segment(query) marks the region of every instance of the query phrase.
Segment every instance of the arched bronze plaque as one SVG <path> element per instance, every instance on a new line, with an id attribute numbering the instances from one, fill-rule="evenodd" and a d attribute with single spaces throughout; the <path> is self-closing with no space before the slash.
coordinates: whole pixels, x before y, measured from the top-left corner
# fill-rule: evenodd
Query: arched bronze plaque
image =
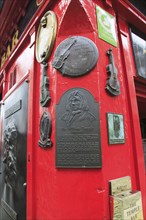
<path id="1" fill-rule="evenodd" d="M 51 11 L 49 11 L 45 13 L 40 22 L 37 34 L 36 43 L 36 58 L 39 63 L 44 63 L 42 62 L 46 61 L 50 54 L 54 44 L 55 36 L 56 38 L 57 21 L 55 13 Z"/>
<path id="2" fill-rule="evenodd" d="M 100 132 L 99 107 L 99 103 L 95 102 L 94 98 L 90 92 L 85 89 L 81 88 L 74 88 L 69 90 L 63 94 L 58 105 L 56 109 L 56 145 L 57 149 L 56 150 L 56 166 L 61 168 L 101 168 L 101 155 L 100 136 Z"/>
<path id="3" fill-rule="evenodd" d="M 89 72 L 96 65 L 98 58 L 98 50 L 94 42 L 89 39 L 85 37 L 79 36 L 74 36 L 64 40 L 56 49 L 54 59 L 52 64 L 54 68 L 55 68 L 59 71 L 64 75 L 66 75 L 74 77 L 83 75 Z"/>

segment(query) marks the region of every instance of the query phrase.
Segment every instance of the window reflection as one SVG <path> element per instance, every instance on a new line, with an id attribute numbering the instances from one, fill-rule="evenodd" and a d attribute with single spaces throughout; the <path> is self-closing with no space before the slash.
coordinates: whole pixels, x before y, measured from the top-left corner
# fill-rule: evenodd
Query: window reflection
<path id="1" fill-rule="evenodd" d="M 145 78 L 146 78 L 146 40 L 142 38 L 136 34 L 132 32 L 131 31 L 132 43 L 134 55 L 137 71 L 137 75 L 142 77 Z"/>

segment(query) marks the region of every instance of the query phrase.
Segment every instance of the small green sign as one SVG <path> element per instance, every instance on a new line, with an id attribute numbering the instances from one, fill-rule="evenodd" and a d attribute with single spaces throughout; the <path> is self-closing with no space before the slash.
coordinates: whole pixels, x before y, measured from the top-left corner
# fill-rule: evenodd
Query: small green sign
<path id="1" fill-rule="evenodd" d="M 100 38 L 114 46 L 117 47 L 117 39 L 115 25 L 115 19 L 112 15 L 108 13 L 100 7 L 98 6 L 96 6 L 97 21 L 98 25 L 98 32 L 99 38 Z"/>

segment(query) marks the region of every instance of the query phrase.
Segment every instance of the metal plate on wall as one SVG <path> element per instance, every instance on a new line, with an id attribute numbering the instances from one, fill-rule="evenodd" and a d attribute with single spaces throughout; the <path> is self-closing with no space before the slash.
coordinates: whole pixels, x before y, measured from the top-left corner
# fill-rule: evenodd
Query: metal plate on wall
<path id="1" fill-rule="evenodd" d="M 73 88 L 64 93 L 60 100 L 59 104 L 57 105 L 56 124 L 56 144 L 57 148 L 56 153 L 56 166 L 64 168 L 101 168 L 101 150 L 100 141 L 99 108 L 99 104 L 95 102 L 94 98 L 90 92 L 82 88 Z"/>
<path id="2" fill-rule="evenodd" d="M 2 163 L 1 162 L 2 167 L 1 168 L 2 172 L 1 177 L 2 179 L 0 189 L 1 187 L 0 200 L 0 220 L 26 220 L 26 159 L 27 137 L 27 117 L 28 95 L 28 83 L 24 82 L 21 86 L 16 89 L 5 101 L 4 105 L 2 106 L 3 116 L 2 131 L 3 135 L 2 142 L 2 153 L 1 157 Z"/>
<path id="3" fill-rule="evenodd" d="M 46 61 L 50 54 L 52 50 L 54 43 L 54 42 L 56 35 L 57 25 L 57 21 L 55 13 L 51 11 L 49 11 L 45 13 L 40 22 L 37 34 L 36 43 L 36 58 L 39 63 L 44 63 L 42 62 Z"/>
<path id="4" fill-rule="evenodd" d="M 74 77 L 83 75 L 87 73 L 93 69 L 97 62 L 99 54 L 98 55 L 98 50 L 94 42 L 87 38 L 80 36 L 74 36 L 64 40 L 64 41 L 60 43 L 55 52 L 55 54 L 53 62 L 53 67 L 60 71 L 63 75 L 66 75 Z"/>

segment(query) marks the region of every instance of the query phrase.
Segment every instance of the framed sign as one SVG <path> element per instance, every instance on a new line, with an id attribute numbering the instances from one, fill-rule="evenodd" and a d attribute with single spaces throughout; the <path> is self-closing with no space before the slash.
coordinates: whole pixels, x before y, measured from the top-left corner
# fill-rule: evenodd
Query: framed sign
<path id="1" fill-rule="evenodd" d="M 99 38 L 107 42 L 116 47 L 117 47 L 117 42 L 116 25 L 115 18 L 110 14 L 108 13 L 100 7 L 98 6 L 96 6 L 97 23 L 98 25 L 98 34 Z"/>
<path id="2" fill-rule="evenodd" d="M 108 132 L 108 136 L 109 144 L 118 144 L 125 143 L 124 125 L 124 119 L 122 114 L 107 113 L 107 118 Z"/>

